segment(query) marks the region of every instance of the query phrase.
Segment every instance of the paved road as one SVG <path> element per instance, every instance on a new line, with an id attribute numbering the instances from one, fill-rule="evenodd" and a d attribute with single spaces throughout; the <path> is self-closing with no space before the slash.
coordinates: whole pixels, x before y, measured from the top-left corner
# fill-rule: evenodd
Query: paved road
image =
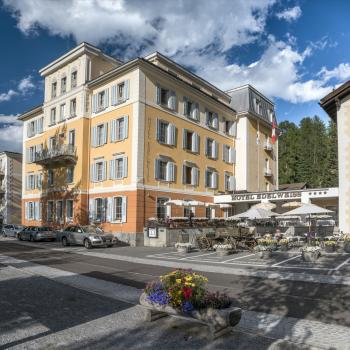
<path id="1" fill-rule="evenodd" d="M 268 326 L 275 325 L 269 331 L 268 338 L 257 339 L 255 334 L 235 332 L 235 337 L 240 340 L 243 349 L 264 349 L 279 345 L 270 339 L 278 331 L 280 336 L 282 326 L 286 328 L 286 324 L 280 320 L 304 320 L 319 327 L 324 326 L 329 329 L 341 330 L 341 336 L 347 335 L 342 326 L 350 327 L 350 316 L 348 311 L 350 304 L 350 293 L 349 286 L 274 279 L 269 279 L 220 273 L 204 272 L 210 282 L 209 287 L 214 290 L 224 290 L 236 299 L 237 305 L 241 306 L 252 319 L 257 319 L 257 315 L 272 315 L 276 318 L 268 321 Z M 111 303 L 109 298 L 99 296 L 67 286 L 63 286 L 58 282 L 35 276 L 29 279 L 22 277 L 0 281 L 1 310 L 6 309 L 0 316 L 0 333 L 2 325 L 9 325 L 3 329 L 8 331 L 18 319 L 27 322 L 27 315 L 45 325 L 46 331 L 41 329 L 38 334 L 56 334 L 68 328 L 73 328 L 92 320 L 107 318 L 127 312 L 134 314 L 133 301 L 127 302 L 118 300 Z M 120 260 L 83 255 L 73 249 L 69 252 L 65 251 L 44 249 L 30 245 L 23 245 L 16 241 L 0 241 L 0 255 L 10 257 L 50 269 L 81 276 L 101 284 L 124 286 L 132 291 L 142 289 L 147 282 L 162 274 L 172 270 L 172 268 L 159 265 L 152 265 Z M 112 249 L 98 249 L 93 252 L 107 252 L 112 256 L 126 250 L 117 247 Z M 10 336 L 7 345 L 19 346 L 23 341 Z M 286 338 L 293 337 L 293 332 L 289 329 L 283 329 Z M 197 337 L 191 347 L 204 346 Z M 112 344 L 104 341 L 100 348 L 111 348 Z M 181 334 L 181 326 L 174 334 L 190 337 L 186 332 Z M 177 326 L 168 320 L 170 329 Z M 48 316 L 46 311 L 51 309 L 55 311 Z M 26 334 L 26 341 L 31 340 L 31 336 Z M 292 329 L 296 321 L 288 324 Z M 308 343 L 307 339 L 301 339 L 301 343 Z M 30 299 L 36 301 L 31 307 Z M 131 348 L 137 348 L 137 344 L 133 343 Z M 21 273 L 21 264 L 16 266 Z M 190 344 L 186 339 L 184 347 Z M 166 348 L 173 348 L 170 342 Z M 323 325 L 317 325 L 320 320 Z M 287 348 L 285 342 L 282 348 Z"/>

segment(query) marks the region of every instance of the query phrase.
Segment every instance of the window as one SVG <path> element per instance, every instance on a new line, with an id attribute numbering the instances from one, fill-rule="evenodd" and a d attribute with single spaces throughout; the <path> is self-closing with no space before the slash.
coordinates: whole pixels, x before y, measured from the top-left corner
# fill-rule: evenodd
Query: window
<path id="1" fill-rule="evenodd" d="M 209 158 L 213 159 L 217 159 L 218 157 L 218 143 L 214 140 L 210 138 L 207 138 L 206 141 L 206 156 Z"/>
<path id="2" fill-rule="evenodd" d="M 184 115 L 192 119 L 197 121 L 200 119 L 199 110 L 199 104 L 194 102 L 190 100 L 186 97 L 184 96 L 183 100 L 184 106 Z"/>
<path id="3" fill-rule="evenodd" d="M 76 98 L 75 98 L 71 100 L 70 103 L 70 117 L 75 117 L 76 115 Z"/>
<path id="4" fill-rule="evenodd" d="M 50 137 L 49 140 L 49 150 L 51 150 L 55 149 L 56 145 L 56 137 Z"/>
<path id="5" fill-rule="evenodd" d="M 225 208 L 224 209 L 224 217 L 226 218 L 230 217 L 234 215 L 234 211 L 232 205 L 231 207 Z"/>
<path id="6" fill-rule="evenodd" d="M 175 181 L 175 164 L 172 162 L 168 160 L 164 159 L 156 159 L 155 162 L 155 178 L 158 180 L 171 182 Z"/>
<path id="7" fill-rule="evenodd" d="M 38 189 L 42 189 L 42 177 L 43 177 L 41 173 L 37 175 L 37 187 Z"/>
<path id="8" fill-rule="evenodd" d="M 199 169 L 194 165 L 188 164 L 184 164 L 183 167 L 183 183 L 186 184 L 196 186 L 198 186 L 199 182 Z"/>
<path id="9" fill-rule="evenodd" d="M 51 98 L 55 98 L 57 95 L 57 82 L 53 82 L 51 86 Z"/>
<path id="10" fill-rule="evenodd" d="M 35 160 L 36 147 L 34 146 L 33 146 L 27 149 L 27 162 L 30 163 L 34 162 Z"/>
<path id="11" fill-rule="evenodd" d="M 34 190 L 35 188 L 35 183 L 36 175 L 32 174 L 31 174 L 27 176 L 27 190 Z"/>
<path id="12" fill-rule="evenodd" d="M 73 147 L 75 146 L 75 130 L 69 130 L 68 137 L 68 144 Z"/>
<path id="13" fill-rule="evenodd" d="M 172 110 L 176 110 L 176 96 L 175 92 L 165 88 L 157 86 L 157 104 L 170 109 Z"/>
<path id="14" fill-rule="evenodd" d="M 225 171 L 224 177 L 224 181 L 225 191 L 234 191 L 235 189 L 235 177 L 231 175 L 233 174 L 227 173 Z"/>
<path id="15" fill-rule="evenodd" d="M 54 202 L 52 201 L 48 201 L 47 204 L 47 221 L 52 222 L 54 217 Z"/>
<path id="16" fill-rule="evenodd" d="M 214 129 L 218 129 L 219 122 L 218 118 L 218 114 L 208 110 L 207 108 L 206 111 L 206 125 Z"/>
<path id="17" fill-rule="evenodd" d="M 120 156 L 110 161 L 110 179 L 114 180 L 115 179 L 122 179 L 127 177 L 128 172 L 128 168 L 127 157 L 125 156 Z"/>
<path id="18" fill-rule="evenodd" d="M 126 101 L 129 97 L 129 81 L 127 80 L 125 81 L 123 81 L 116 85 L 112 86 L 111 91 L 112 95 L 111 99 L 113 100 L 111 102 L 113 106 L 114 105 L 122 103 Z"/>
<path id="19" fill-rule="evenodd" d="M 91 174 L 91 181 L 94 182 L 98 182 L 105 181 L 106 179 L 106 170 L 107 172 L 106 166 L 107 162 L 102 160 L 96 162 L 92 165 Z"/>
<path id="20" fill-rule="evenodd" d="M 114 203 L 113 204 L 114 211 L 113 214 L 113 221 L 121 221 L 122 219 L 122 208 L 123 198 L 121 197 L 114 197 L 113 200 Z"/>
<path id="21" fill-rule="evenodd" d="M 105 93 L 105 91 L 101 91 L 98 95 L 98 109 L 100 110 L 104 108 L 105 108 L 106 91 Z"/>
<path id="22" fill-rule="evenodd" d="M 34 220 L 35 218 L 35 203 L 33 202 L 28 202 L 28 220 Z"/>
<path id="23" fill-rule="evenodd" d="M 198 153 L 199 151 L 199 136 L 198 134 L 188 130 L 184 129 L 183 130 L 183 148 L 194 153 Z"/>
<path id="24" fill-rule="evenodd" d="M 74 175 L 74 167 L 68 167 L 67 169 L 67 173 L 66 182 L 69 183 L 73 183 Z"/>
<path id="25" fill-rule="evenodd" d="M 52 169 L 49 169 L 48 172 L 48 184 L 49 186 L 53 186 L 54 182 L 54 173 Z"/>
<path id="26" fill-rule="evenodd" d="M 212 217 L 212 208 L 210 207 L 206 207 L 205 212 L 205 214 L 206 218 L 211 219 Z"/>
<path id="27" fill-rule="evenodd" d="M 73 219 L 73 210 L 74 212 L 73 205 L 73 200 L 69 199 L 67 200 L 66 201 L 66 215 L 67 221 L 72 221 Z"/>
<path id="28" fill-rule="evenodd" d="M 64 76 L 61 80 L 61 94 L 64 94 L 66 91 L 66 86 L 67 78 L 65 77 Z"/>
<path id="29" fill-rule="evenodd" d="M 96 198 L 95 201 L 95 220 L 101 222 L 105 221 L 104 220 L 105 212 L 105 203 L 104 199 L 100 198 Z"/>
<path id="30" fill-rule="evenodd" d="M 262 109 L 261 101 L 259 99 L 255 98 L 254 97 L 254 102 L 255 112 L 259 114 L 261 114 L 261 107 Z"/>
<path id="31" fill-rule="evenodd" d="M 123 140 L 127 138 L 128 136 L 128 116 L 125 116 L 111 121 L 110 124 L 110 136 L 111 142 L 114 142 Z"/>
<path id="32" fill-rule="evenodd" d="M 157 139 L 159 143 L 175 146 L 176 142 L 176 129 L 174 125 L 166 121 L 161 120 L 157 118 Z"/>
<path id="33" fill-rule="evenodd" d="M 170 199 L 168 198 L 162 197 L 158 197 L 157 200 L 157 218 L 161 219 L 165 219 L 170 214 L 169 211 L 171 207 L 170 206 L 166 206 L 165 203 Z"/>
<path id="34" fill-rule="evenodd" d="M 107 123 L 103 124 L 101 124 L 94 127 L 93 126 L 92 145 L 94 147 L 98 147 L 103 145 L 107 143 Z"/>
<path id="35" fill-rule="evenodd" d="M 37 128 L 36 132 L 38 133 L 42 133 L 43 131 L 44 117 L 39 118 L 36 122 L 37 122 Z"/>
<path id="36" fill-rule="evenodd" d="M 55 125 L 56 121 L 56 108 L 52 108 L 50 112 L 50 126 Z"/>
<path id="37" fill-rule="evenodd" d="M 218 174 L 215 170 L 207 169 L 205 175 L 205 186 L 212 189 L 216 189 L 218 186 Z"/>
<path id="38" fill-rule="evenodd" d="M 235 150 L 234 148 L 227 145 L 223 145 L 223 161 L 224 161 L 231 164 L 235 163 Z"/>
<path id="39" fill-rule="evenodd" d="M 71 88 L 73 88 L 77 86 L 77 72 L 76 70 L 72 72 L 71 75 Z"/>
<path id="40" fill-rule="evenodd" d="M 108 107 L 109 103 L 109 89 L 105 89 L 107 90 L 100 91 L 99 93 L 93 95 L 92 102 L 92 107 L 93 113 L 96 113 L 101 111 Z"/>
<path id="41" fill-rule="evenodd" d="M 236 132 L 237 126 L 236 122 L 227 120 L 225 120 L 225 133 L 230 136 L 236 137 Z"/>
<path id="42" fill-rule="evenodd" d="M 27 136 L 30 137 L 34 136 L 36 132 L 36 121 L 30 121 L 28 125 L 28 129 Z"/>
<path id="43" fill-rule="evenodd" d="M 268 109 L 268 117 L 270 122 L 272 122 L 274 118 L 274 110 L 272 109 Z"/>
<path id="44" fill-rule="evenodd" d="M 60 107 L 60 121 L 64 121 L 65 119 L 65 104 L 61 104 Z"/>
<path id="45" fill-rule="evenodd" d="M 58 222 L 63 221 L 63 201 L 61 200 L 56 202 L 56 219 Z"/>

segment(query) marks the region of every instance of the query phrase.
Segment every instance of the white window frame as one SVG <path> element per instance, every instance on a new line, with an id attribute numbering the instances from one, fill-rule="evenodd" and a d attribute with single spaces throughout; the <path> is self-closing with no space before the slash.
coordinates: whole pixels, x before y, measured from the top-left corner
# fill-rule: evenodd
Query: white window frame
<path id="1" fill-rule="evenodd" d="M 182 179 L 183 184 L 193 186 L 199 186 L 199 168 L 196 166 L 189 163 L 184 163 L 182 169 Z M 191 169 L 190 173 L 191 171 L 190 179 L 187 179 L 187 168 L 189 168 Z"/>
<path id="2" fill-rule="evenodd" d="M 71 89 L 75 88 L 77 85 L 77 78 L 78 74 L 76 73 L 78 73 L 76 69 L 74 69 L 71 73 Z M 75 75 L 75 79 L 74 77 Z"/>
<path id="3" fill-rule="evenodd" d="M 61 79 L 61 84 L 60 88 L 61 87 L 60 91 L 61 95 L 66 93 L 67 91 L 67 77 L 65 76 L 64 75 Z"/>
<path id="4" fill-rule="evenodd" d="M 54 108 L 51 108 L 50 113 L 50 125 L 48 126 L 52 126 L 56 124 L 56 107 L 52 107 Z"/>
<path id="5" fill-rule="evenodd" d="M 128 119 L 129 119 L 127 115 L 120 117 L 110 121 L 110 141 L 113 142 L 117 142 L 122 141 L 128 138 L 128 132 L 129 134 L 128 125 Z M 121 128 L 121 123 L 123 123 L 122 127 Z"/>
<path id="6" fill-rule="evenodd" d="M 169 109 L 173 111 L 176 111 L 177 107 L 176 99 L 176 95 L 175 91 L 169 89 L 162 86 L 157 85 L 157 104 L 165 108 Z M 165 97 L 164 101 L 163 97 Z"/>
<path id="7" fill-rule="evenodd" d="M 50 222 L 54 222 L 55 218 L 55 213 L 54 202 L 53 200 L 49 200 L 48 202 L 47 200 L 47 221 Z M 49 209 L 49 203 L 52 207 L 51 208 L 51 212 Z M 51 214 L 51 218 L 50 216 L 49 214 Z"/>
<path id="8" fill-rule="evenodd" d="M 156 122 L 156 138 L 159 143 L 165 145 L 171 146 L 175 146 L 176 144 L 176 129 L 175 125 L 165 120 L 161 119 L 157 119 Z M 164 138 L 164 140 L 162 133 L 163 129 L 165 133 Z M 164 127 L 161 126 L 164 125 Z"/>
<path id="9" fill-rule="evenodd" d="M 219 145 L 217 141 L 212 138 L 208 137 L 206 138 L 205 151 L 207 158 L 214 160 L 217 160 L 218 158 L 218 151 Z M 210 143 L 210 147 L 209 145 Z"/>
<path id="10" fill-rule="evenodd" d="M 183 98 L 183 114 L 190 119 L 195 121 L 199 121 L 200 119 L 200 113 L 199 106 L 198 102 L 194 102 L 194 101 L 185 96 Z"/>
<path id="11" fill-rule="evenodd" d="M 175 163 L 170 161 L 170 160 L 160 157 L 160 158 L 155 159 L 155 178 L 157 181 L 166 182 L 175 182 L 176 176 L 176 167 Z M 160 171 L 161 167 L 160 166 L 160 162 L 166 163 L 165 164 L 165 178 L 161 177 L 160 178 L 161 173 Z"/>
<path id="12" fill-rule="evenodd" d="M 66 118 L 66 105 L 67 104 L 63 103 L 60 106 L 60 112 L 59 121 L 61 122 L 65 120 Z"/>
<path id="13" fill-rule="evenodd" d="M 64 217 L 64 209 L 63 200 L 57 200 L 56 203 L 55 207 L 56 215 L 56 221 L 60 223 L 63 223 Z M 59 211 L 60 208 L 60 213 Z"/>
<path id="14" fill-rule="evenodd" d="M 166 217 L 162 218 L 158 215 L 158 208 L 160 207 L 158 203 L 159 200 L 162 200 L 165 204 L 165 202 L 169 201 L 170 198 L 168 197 L 161 196 L 156 198 L 156 211 L 155 216 L 160 219 L 164 219 L 163 220 L 168 216 L 169 217 L 171 217 L 171 206 L 169 205 L 165 205 L 161 206 L 165 209 L 165 216 Z"/>
<path id="15" fill-rule="evenodd" d="M 208 109 L 205 110 L 206 118 L 206 124 L 209 128 L 217 130 L 219 129 L 219 118 L 217 113 L 212 111 Z"/>
<path id="16" fill-rule="evenodd" d="M 208 167 L 205 172 L 205 186 L 208 188 L 213 189 L 217 189 L 218 187 L 218 172 L 212 169 L 208 169 Z M 208 183 L 208 174 L 210 174 L 210 180 Z M 215 182 L 216 180 L 216 184 Z"/>
<path id="17" fill-rule="evenodd" d="M 185 149 L 187 151 L 194 153 L 199 153 L 200 139 L 198 133 L 191 131 L 193 130 L 183 129 L 182 135 L 183 139 L 183 149 Z M 191 138 L 190 145 L 188 145 L 188 134 L 191 134 Z"/>
<path id="18" fill-rule="evenodd" d="M 77 109 L 77 100 L 78 99 L 74 98 L 70 100 L 70 108 L 69 117 L 72 118 L 76 116 L 77 114 L 76 115 Z"/>
<path id="19" fill-rule="evenodd" d="M 66 199 L 66 207 L 65 205 L 66 213 L 66 221 L 68 222 L 72 222 L 74 217 L 74 200 L 72 199 Z M 68 215 L 69 213 L 68 209 L 69 207 L 68 203 L 71 203 L 72 216 Z"/>
<path id="20" fill-rule="evenodd" d="M 110 173 L 110 179 L 113 180 L 120 180 L 128 177 L 128 157 L 124 155 L 120 155 L 115 157 L 110 161 L 110 169 L 109 167 Z M 121 172 L 118 166 L 117 165 L 120 161 L 121 165 Z"/>
<path id="21" fill-rule="evenodd" d="M 56 98 L 57 96 L 57 81 L 53 81 L 51 84 L 51 99 Z"/>

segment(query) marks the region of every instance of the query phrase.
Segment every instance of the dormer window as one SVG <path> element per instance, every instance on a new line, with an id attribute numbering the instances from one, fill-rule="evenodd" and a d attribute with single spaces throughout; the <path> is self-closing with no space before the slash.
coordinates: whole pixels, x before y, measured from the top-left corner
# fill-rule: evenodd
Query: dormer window
<path id="1" fill-rule="evenodd" d="M 77 86 L 77 72 L 76 70 L 72 72 L 71 75 L 71 88 L 73 88 Z"/>
<path id="2" fill-rule="evenodd" d="M 66 91 L 66 86 L 67 78 L 65 77 L 64 76 L 61 80 L 61 94 L 64 94 Z"/>
<path id="3" fill-rule="evenodd" d="M 57 95 L 57 83 L 56 81 L 52 83 L 51 88 L 51 98 L 55 98 Z"/>

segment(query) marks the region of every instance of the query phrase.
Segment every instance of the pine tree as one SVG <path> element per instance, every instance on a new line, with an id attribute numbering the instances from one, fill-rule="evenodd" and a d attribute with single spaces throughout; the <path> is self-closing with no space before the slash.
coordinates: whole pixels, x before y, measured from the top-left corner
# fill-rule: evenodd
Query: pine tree
<path id="1" fill-rule="evenodd" d="M 324 182 L 324 186 L 329 187 L 338 187 L 338 156 L 337 133 L 337 125 L 334 121 L 330 121 L 327 132 L 327 154 L 326 167 L 327 171 L 325 173 L 324 177 L 325 181 Z"/>

